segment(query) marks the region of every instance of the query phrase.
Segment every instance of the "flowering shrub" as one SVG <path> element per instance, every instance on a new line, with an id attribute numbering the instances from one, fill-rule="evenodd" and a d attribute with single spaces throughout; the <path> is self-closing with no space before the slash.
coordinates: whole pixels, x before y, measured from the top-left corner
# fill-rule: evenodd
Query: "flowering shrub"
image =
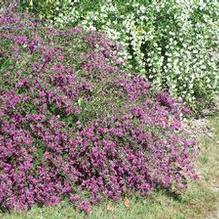
<path id="1" fill-rule="evenodd" d="M 0 31 L 0 68 L 1 72 L 0 85 L 0 207 L 7 210 L 18 209 L 27 209 L 35 205 L 54 205 L 67 198 L 77 208 L 88 213 L 92 210 L 90 206 L 106 198 L 117 199 L 132 192 L 137 192 L 144 196 L 158 188 L 167 189 L 177 193 L 185 191 L 189 179 L 195 179 L 197 176 L 194 170 L 193 162 L 197 154 L 197 150 L 194 139 L 189 138 L 181 126 L 181 115 L 186 112 L 186 108 L 171 97 L 166 90 L 155 94 L 151 93 L 151 84 L 143 78 L 134 75 L 129 76 L 120 70 L 121 60 L 117 59 L 119 51 L 118 45 L 104 37 L 101 33 L 93 32 L 85 33 L 80 29 L 56 29 L 44 27 L 37 23 L 26 21 L 24 17 L 16 17 L 14 12 L 10 10 L 0 16 L 0 24 L 8 28 Z"/>
<path id="2" fill-rule="evenodd" d="M 213 100 L 218 86 L 218 72 L 215 57 L 211 55 L 213 50 L 218 50 L 218 34 L 219 26 L 218 19 L 219 4 L 217 0 L 197 1 L 178 0 L 176 1 L 143 1 L 139 0 L 135 1 L 118 1 L 108 0 L 106 1 L 97 1 L 100 5 L 93 10 L 87 10 L 85 6 L 90 1 L 82 1 L 77 3 L 72 6 L 60 11 L 59 15 L 53 19 L 54 24 L 59 26 L 70 25 L 79 25 L 85 28 L 102 31 L 111 39 L 119 41 L 125 50 L 120 52 L 120 56 L 126 61 L 125 69 L 133 70 L 139 74 L 147 77 L 153 84 L 157 91 L 166 87 L 174 97 L 180 97 L 195 109 L 201 109 Z"/>
<path id="3" fill-rule="evenodd" d="M 53 17 L 58 15 L 62 10 L 67 10 L 67 8 L 74 6 L 75 3 L 79 1 L 77 0 L 18 0 L 21 7 L 22 8 L 30 12 L 33 12 L 37 14 L 42 18 L 53 18 Z"/>

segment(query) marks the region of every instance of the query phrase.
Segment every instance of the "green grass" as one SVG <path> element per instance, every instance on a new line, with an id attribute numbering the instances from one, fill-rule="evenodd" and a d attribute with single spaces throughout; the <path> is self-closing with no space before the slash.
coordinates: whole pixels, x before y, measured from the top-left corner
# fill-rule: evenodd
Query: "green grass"
<path id="1" fill-rule="evenodd" d="M 215 210 L 219 201 L 219 191 L 215 189 L 219 184 L 219 144 L 217 143 L 219 140 L 219 113 L 209 118 L 210 124 L 214 128 L 215 134 L 214 138 L 203 137 L 200 141 L 200 151 L 201 151 L 197 165 L 201 177 L 197 182 L 191 183 L 187 192 L 181 197 L 177 199 L 167 194 L 163 191 L 158 192 L 146 198 L 140 198 L 136 196 L 129 197 L 129 206 L 122 201 L 115 203 L 108 201 L 94 207 L 92 212 L 88 217 L 83 213 L 78 212 L 70 205 L 66 201 L 55 207 L 43 207 L 45 208 L 35 207 L 26 212 L 16 213 L 0 213 L 0 218 L 5 219 L 60 219 L 70 218 L 109 219 L 166 219 L 192 219 L 205 218 L 210 212 Z"/>

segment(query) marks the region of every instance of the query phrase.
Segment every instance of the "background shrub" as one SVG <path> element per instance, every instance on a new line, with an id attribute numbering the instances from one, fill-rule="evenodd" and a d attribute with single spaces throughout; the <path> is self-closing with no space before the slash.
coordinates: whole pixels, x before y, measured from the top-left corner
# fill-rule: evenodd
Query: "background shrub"
<path id="1" fill-rule="evenodd" d="M 186 112 L 186 108 L 171 97 L 167 91 L 152 94 L 149 82 L 142 78 L 134 75 L 130 76 L 121 71 L 119 67 L 121 63 L 117 56 L 119 49 L 117 44 L 105 38 L 102 33 L 92 32 L 85 33 L 80 29 L 57 29 L 45 27 L 22 16 L 17 17 L 15 12 L 10 9 L 0 15 L 0 24 L 6 28 L 0 31 L 0 69 L 1 73 L 0 86 L 0 206 L 2 210 L 27 209 L 35 205 L 54 205 L 65 199 L 69 200 L 78 208 L 89 213 L 92 205 L 106 198 L 116 200 L 125 195 L 135 192 L 144 196 L 159 188 L 170 190 L 178 194 L 184 192 L 190 179 L 198 178 L 192 165 L 197 153 L 196 142 L 187 135 L 181 126 L 181 115 Z"/>
<path id="2" fill-rule="evenodd" d="M 37 14 L 40 18 L 46 18 L 51 19 L 58 15 L 63 9 L 64 11 L 73 6 L 74 6 L 75 2 L 78 2 L 78 0 L 20 0 L 20 4 L 21 8 L 33 13 Z"/>
<path id="3" fill-rule="evenodd" d="M 163 1 L 144 1 L 140 0 L 134 1 L 122 1 L 118 0 L 96 1 L 94 5 L 91 1 L 83 0 L 74 3 L 73 5 L 58 10 L 58 16 L 53 17 L 53 24 L 60 26 L 70 25 L 74 26 L 78 25 L 90 29 L 102 31 L 111 39 L 119 41 L 123 47 L 123 51 L 120 52 L 120 57 L 126 61 L 125 69 L 129 71 L 134 71 L 150 80 L 154 84 L 153 89 L 160 90 L 166 87 L 174 97 L 180 97 L 190 105 L 194 109 L 201 109 L 207 106 L 213 99 L 216 93 L 218 86 L 218 68 L 215 57 L 211 55 L 213 51 L 218 51 L 219 9 L 219 4 L 217 0 L 197 1 L 177 0 Z"/>

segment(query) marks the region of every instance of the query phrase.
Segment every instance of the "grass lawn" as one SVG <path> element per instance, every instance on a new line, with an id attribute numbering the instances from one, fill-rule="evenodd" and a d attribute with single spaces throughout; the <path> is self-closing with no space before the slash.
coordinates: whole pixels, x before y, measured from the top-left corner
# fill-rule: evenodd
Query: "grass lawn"
<path id="1" fill-rule="evenodd" d="M 146 199 L 135 197 L 131 197 L 118 203 L 114 203 L 107 201 L 98 206 L 94 207 L 92 212 L 88 217 L 83 213 L 78 212 L 69 204 L 65 203 L 65 202 L 55 207 L 42 208 L 36 207 L 27 212 L 6 214 L 0 213 L 0 218 L 5 219 L 41 219 L 78 218 L 91 218 L 93 219 L 98 218 L 102 219 L 106 218 L 108 219 L 112 218 L 119 219 L 137 219 L 153 219 L 179 219 L 190 218 L 194 219 L 199 218 L 206 218 L 210 213 L 210 212 L 215 210 L 219 201 L 219 189 L 218 191 L 219 183 L 219 112 L 209 118 L 210 124 L 214 130 L 215 134 L 213 138 L 203 137 L 200 142 L 201 153 L 197 164 L 199 172 L 201 176 L 200 180 L 191 184 L 187 192 L 179 199 L 174 198 L 163 192 L 157 192 Z"/>

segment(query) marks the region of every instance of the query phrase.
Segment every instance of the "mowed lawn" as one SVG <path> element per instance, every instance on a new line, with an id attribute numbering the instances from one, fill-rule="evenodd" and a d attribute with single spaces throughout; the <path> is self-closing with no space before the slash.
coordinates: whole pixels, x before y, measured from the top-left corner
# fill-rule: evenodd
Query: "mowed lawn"
<path id="1" fill-rule="evenodd" d="M 163 191 L 157 192 L 146 198 L 142 198 L 134 196 L 126 198 L 117 203 L 113 203 L 109 201 L 106 201 L 98 206 L 93 207 L 92 213 L 90 215 L 86 215 L 75 210 L 71 205 L 66 202 L 64 202 L 55 207 L 43 207 L 45 208 L 35 207 L 29 211 L 20 213 L 0 213 L 0 218 L 5 219 L 57 219 L 74 218 L 107 219 L 172 219 L 185 219 L 208 218 L 211 214 L 219 205 L 219 137 L 219 112 L 209 118 L 209 122 L 214 131 L 214 134 L 212 138 L 203 135 L 200 140 L 200 148 L 201 152 L 197 164 L 198 171 L 200 175 L 200 180 L 190 184 L 187 192 L 180 199 L 167 194 Z"/>

